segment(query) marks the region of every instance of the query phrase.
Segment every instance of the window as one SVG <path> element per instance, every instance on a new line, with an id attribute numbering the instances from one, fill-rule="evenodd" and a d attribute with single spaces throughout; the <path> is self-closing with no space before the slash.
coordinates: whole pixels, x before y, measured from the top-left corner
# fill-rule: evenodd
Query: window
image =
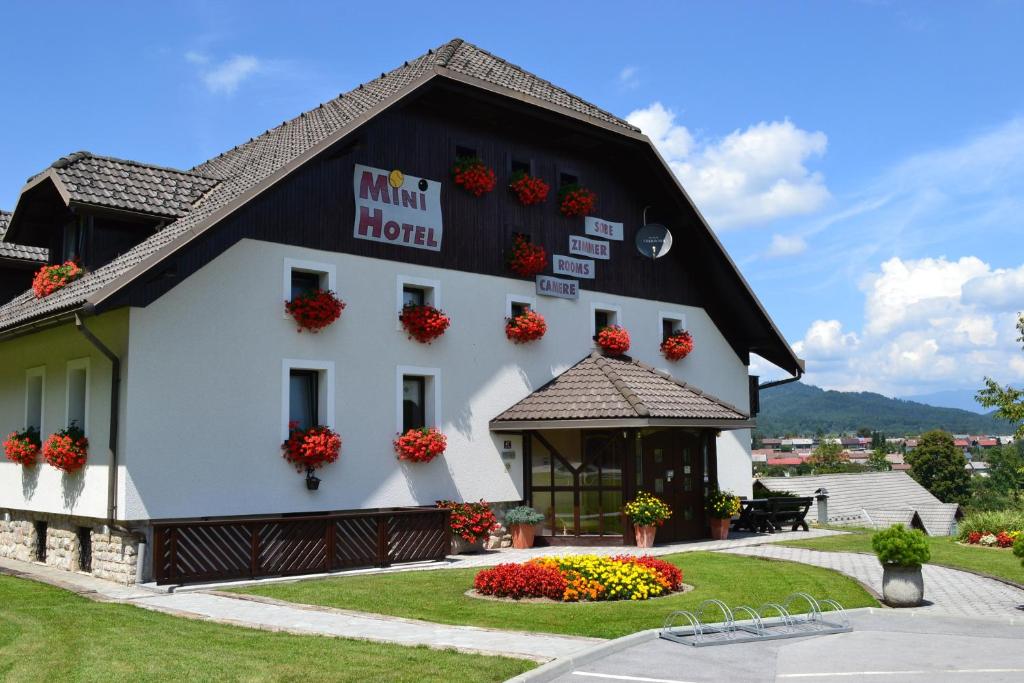
<path id="1" fill-rule="evenodd" d="M 681 313 L 669 312 L 659 312 L 659 333 L 662 341 L 675 334 L 685 329 L 685 315 Z"/>
<path id="2" fill-rule="evenodd" d="M 69 361 L 67 365 L 66 382 L 66 426 L 77 425 L 88 437 L 88 412 L 89 359 L 85 358 Z"/>
<path id="3" fill-rule="evenodd" d="M 65 225 L 62 244 L 62 261 L 75 260 L 80 262 L 84 261 L 85 235 L 84 222 L 86 217 L 79 217 Z"/>
<path id="4" fill-rule="evenodd" d="M 518 295 L 509 294 L 506 298 L 506 306 L 505 313 L 506 317 L 514 317 L 521 315 L 530 310 L 535 310 L 536 306 L 536 302 L 534 298 Z"/>
<path id="5" fill-rule="evenodd" d="M 440 370 L 436 368 L 429 368 L 406 366 L 399 366 L 396 371 L 398 400 L 396 432 L 404 433 L 411 429 L 440 426 Z"/>
<path id="6" fill-rule="evenodd" d="M 417 306 L 421 306 L 427 304 L 427 294 L 425 288 L 411 285 L 407 285 L 403 287 L 402 301 L 404 306 L 412 305 Z"/>
<path id="7" fill-rule="evenodd" d="M 321 283 L 321 274 L 318 273 L 293 270 L 291 274 L 291 294 L 290 299 L 294 299 L 300 296 L 314 292 L 322 288 Z"/>
<path id="8" fill-rule="evenodd" d="M 26 397 L 24 427 L 36 429 L 39 433 L 43 435 L 43 413 L 45 401 L 45 367 L 38 367 L 26 370 Z"/>
<path id="9" fill-rule="evenodd" d="M 620 319 L 620 307 L 604 304 L 591 304 L 592 316 L 592 336 L 596 337 L 599 331 L 605 327 L 621 324 Z"/>
<path id="10" fill-rule="evenodd" d="M 578 175 L 574 173 L 564 172 L 559 172 L 559 187 L 577 184 L 579 183 L 579 179 Z"/>
<path id="11" fill-rule="evenodd" d="M 283 296 L 285 301 L 293 300 L 296 296 L 318 289 L 337 291 L 336 280 L 336 268 L 333 264 L 327 263 L 285 258 L 283 264 Z M 283 311 L 283 316 L 287 318 L 287 313 Z"/>
<path id="12" fill-rule="evenodd" d="M 511 174 L 522 173 L 532 176 L 533 175 L 532 166 L 532 160 L 527 160 L 519 159 L 512 157 L 510 164 L 510 170 Z"/>
<path id="13" fill-rule="evenodd" d="M 455 156 L 458 158 L 467 157 L 471 158 L 478 157 L 478 153 L 476 149 L 468 146 L 456 145 L 455 150 Z"/>
<path id="14" fill-rule="evenodd" d="M 441 308 L 440 281 L 403 275 L 397 275 L 396 282 L 396 329 L 401 330 L 401 325 L 397 319 L 397 315 L 401 313 L 403 307 L 407 305 L 429 305 Z"/>
<path id="15" fill-rule="evenodd" d="M 314 370 L 291 369 L 289 380 L 289 423 L 297 423 L 297 427 L 304 430 L 319 425 L 319 372 Z"/>
<path id="16" fill-rule="evenodd" d="M 79 569 L 83 572 L 91 572 L 92 566 L 91 529 L 88 527 L 78 527 L 76 535 L 79 543 Z"/>
<path id="17" fill-rule="evenodd" d="M 47 547 L 48 522 L 38 520 L 33 522 L 33 526 L 36 534 L 36 561 L 46 563 Z"/>

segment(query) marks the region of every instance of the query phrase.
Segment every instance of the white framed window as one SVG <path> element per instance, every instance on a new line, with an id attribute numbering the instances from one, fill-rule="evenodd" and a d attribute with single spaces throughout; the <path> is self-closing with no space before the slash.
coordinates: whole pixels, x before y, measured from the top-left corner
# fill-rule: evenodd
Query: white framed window
<path id="1" fill-rule="evenodd" d="M 281 426 L 282 440 L 287 440 L 290 422 L 294 419 L 305 427 L 319 425 L 335 428 L 335 366 L 333 361 L 322 361 L 302 359 L 283 359 L 281 375 Z"/>
<path id="2" fill-rule="evenodd" d="M 515 294 L 508 294 L 506 297 L 505 310 L 505 318 L 521 315 L 529 310 L 536 310 L 536 299 L 532 297 Z"/>
<path id="3" fill-rule="evenodd" d="M 65 426 L 71 426 L 74 422 L 88 437 L 89 415 L 89 396 L 90 358 L 82 358 L 69 361 L 66 366 Z"/>
<path id="4" fill-rule="evenodd" d="M 411 366 L 397 366 L 396 371 L 396 433 L 405 433 L 409 428 L 430 427 L 441 427 L 441 369 Z"/>
<path id="5" fill-rule="evenodd" d="M 40 366 L 26 369 L 25 374 L 25 417 L 23 427 L 36 429 L 43 438 L 44 434 L 43 423 L 45 400 L 46 366 Z"/>
<path id="6" fill-rule="evenodd" d="M 398 320 L 398 316 L 406 304 L 423 305 L 430 305 L 441 309 L 441 290 L 440 281 L 436 280 L 399 274 L 396 279 L 396 302 L 395 306 L 396 322 L 396 329 L 401 330 L 401 324 Z"/>
<path id="7" fill-rule="evenodd" d="M 658 334 L 658 339 L 663 341 L 670 336 L 676 333 L 686 329 L 686 317 L 684 313 L 680 312 L 675 312 L 659 311 Z"/>
<path id="8" fill-rule="evenodd" d="M 285 258 L 283 264 L 283 300 L 288 301 L 300 294 L 313 289 L 331 290 L 336 292 L 336 268 L 334 264 L 289 258 Z"/>
<path id="9" fill-rule="evenodd" d="M 620 306 L 595 302 L 591 304 L 591 336 L 596 337 L 598 332 L 604 327 L 615 325 L 623 325 Z"/>

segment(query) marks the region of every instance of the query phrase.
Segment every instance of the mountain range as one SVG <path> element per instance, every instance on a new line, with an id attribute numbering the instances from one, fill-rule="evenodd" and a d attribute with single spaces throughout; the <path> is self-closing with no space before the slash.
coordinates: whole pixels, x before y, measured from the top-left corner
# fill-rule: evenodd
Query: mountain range
<path id="1" fill-rule="evenodd" d="M 764 437 L 779 437 L 789 435 L 813 435 L 820 432 L 827 434 L 851 434 L 860 429 L 879 431 L 892 436 L 916 435 L 931 429 L 941 429 L 958 434 L 1009 434 L 1014 430 L 1008 423 L 989 414 L 980 414 L 962 409 L 942 407 L 868 392 L 847 392 L 827 390 L 800 382 L 795 382 L 761 391 L 757 432 Z"/>

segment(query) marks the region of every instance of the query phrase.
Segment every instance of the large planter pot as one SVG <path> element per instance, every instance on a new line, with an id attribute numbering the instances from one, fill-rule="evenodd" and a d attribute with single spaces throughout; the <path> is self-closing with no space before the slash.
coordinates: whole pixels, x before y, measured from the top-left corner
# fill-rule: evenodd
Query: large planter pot
<path id="1" fill-rule="evenodd" d="M 912 566 L 901 566 L 889 564 L 883 564 L 883 601 L 891 607 L 914 607 L 922 604 L 924 592 L 922 569 L 920 565 Z"/>
<path id="2" fill-rule="evenodd" d="M 451 554 L 464 554 L 480 552 L 484 550 L 485 539 L 481 538 L 472 543 L 469 542 L 457 535 L 453 535 L 451 543 Z"/>
<path id="3" fill-rule="evenodd" d="M 637 547 L 642 548 L 648 548 L 653 547 L 657 526 L 646 526 L 634 525 L 635 538 Z"/>
<path id="4" fill-rule="evenodd" d="M 527 549 L 533 547 L 536 530 L 536 525 L 526 524 L 515 524 L 511 526 L 512 540 L 512 546 L 516 549 Z"/>
<path id="5" fill-rule="evenodd" d="M 710 520 L 711 538 L 714 540 L 726 540 L 728 537 L 731 520 L 731 518 L 716 518 L 712 517 Z"/>

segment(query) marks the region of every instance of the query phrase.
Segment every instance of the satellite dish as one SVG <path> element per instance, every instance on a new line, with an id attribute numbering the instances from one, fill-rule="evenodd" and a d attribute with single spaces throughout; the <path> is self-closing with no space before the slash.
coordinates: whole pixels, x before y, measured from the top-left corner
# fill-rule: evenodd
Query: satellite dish
<path id="1" fill-rule="evenodd" d="M 638 230 L 635 237 L 635 245 L 640 254 L 655 259 L 662 257 L 669 252 L 673 240 L 671 232 L 662 224 L 647 224 Z"/>

